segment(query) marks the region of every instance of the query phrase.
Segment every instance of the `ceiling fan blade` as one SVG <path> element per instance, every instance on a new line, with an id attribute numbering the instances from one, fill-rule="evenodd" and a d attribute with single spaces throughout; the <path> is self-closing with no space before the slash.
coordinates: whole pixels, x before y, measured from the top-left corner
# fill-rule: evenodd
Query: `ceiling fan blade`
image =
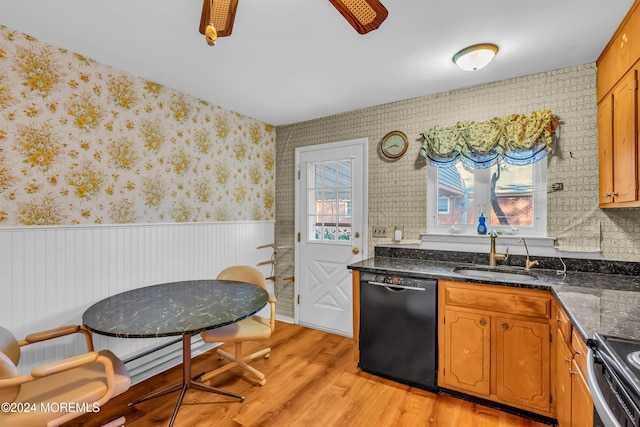
<path id="1" fill-rule="evenodd" d="M 377 0 L 329 0 L 333 5 L 345 18 L 354 28 L 359 34 L 365 34 L 378 28 L 388 15 L 388 10 Z"/>
<path id="2" fill-rule="evenodd" d="M 217 37 L 223 37 L 231 35 L 235 17 L 236 11 L 238 4 L 238 0 L 203 0 L 203 5 L 199 29 L 200 34 L 205 35 L 207 26 L 209 26 L 211 22 L 217 31 Z"/>

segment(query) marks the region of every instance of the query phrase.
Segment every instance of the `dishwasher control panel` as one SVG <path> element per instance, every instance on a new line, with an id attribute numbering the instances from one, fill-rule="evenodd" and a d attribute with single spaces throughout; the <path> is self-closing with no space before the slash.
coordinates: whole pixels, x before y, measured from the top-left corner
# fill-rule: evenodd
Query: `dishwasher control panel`
<path id="1" fill-rule="evenodd" d="M 434 284 L 436 280 L 428 279 L 420 279 L 400 276 L 392 275 L 375 275 L 375 277 L 369 279 L 369 281 L 378 283 L 379 284 L 385 284 L 391 286 L 399 286 L 413 288 L 424 288 L 428 285 Z"/>

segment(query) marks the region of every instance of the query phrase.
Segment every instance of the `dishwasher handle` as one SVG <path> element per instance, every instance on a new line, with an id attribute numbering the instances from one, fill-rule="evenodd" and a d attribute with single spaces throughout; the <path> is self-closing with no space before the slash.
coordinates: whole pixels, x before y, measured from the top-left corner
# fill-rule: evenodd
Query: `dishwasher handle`
<path id="1" fill-rule="evenodd" d="M 393 288 L 417 291 L 423 291 L 427 290 L 425 288 L 400 285 L 396 285 L 392 284 L 371 281 L 366 282 L 371 285 L 381 286 L 390 289 L 388 290 L 393 290 Z"/>

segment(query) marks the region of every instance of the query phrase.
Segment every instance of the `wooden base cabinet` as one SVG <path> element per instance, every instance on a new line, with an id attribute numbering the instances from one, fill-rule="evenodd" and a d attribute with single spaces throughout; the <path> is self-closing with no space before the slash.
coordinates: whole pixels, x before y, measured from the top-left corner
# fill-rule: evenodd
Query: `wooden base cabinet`
<path id="1" fill-rule="evenodd" d="M 472 393 L 479 396 L 490 397 L 490 355 L 491 341 L 490 324 L 491 320 L 489 316 L 483 313 L 472 313 L 454 310 L 446 310 L 444 327 L 446 338 L 446 348 L 443 372 L 446 372 L 446 382 L 439 381 L 439 385 L 450 387 Z"/>
<path id="2" fill-rule="evenodd" d="M 535 408 L 546 413 L 550 411 L 550 327 L 547 319 L 543 322 L 517 319 L 512 317 L 498 316 L 496 320 L 496 372 L 497 376 L 496 387 L 496 393 L 500 401 L 508 402 L 515 406 L 531 409 Z"/>
<path id="3" fill-rule="evenodd" d="M 572 379 L 571 400 L 572 404 L 571 408 L 571 421 L 570 425 L 573 427 L 593 427 L 594 412 L 593 401 L 585 378 L 574 360 L 573 365 L 573 372 L 571 378 Z"/>
<path id="4" fill-rule="evenodd" d="M 572 357 L 570 349 L 564 342 L 557 340 L 556 351 L 556 362 L 555 389 L 557 412 L 557 418 L 559 427 L 571 427 L 572 392 L 572 377 L 570 373 L 572 364 Z"/>
<path id="5" fill-rule="evenodd" d="M 549 292 L 494 285 L 475 284 L 440 280 L 439 285 L 439 386 L 551 417 L 555 416 L 551 404 L 550 381 L 550 339 L 551 297 Z"/>
<path id="6" fill-rule="evenodd" d="M 572 328 L 570 323 L 566 326 L 568 318 L 560 307 L 555 307 L 558 326 L 556 333 L 556 362 L 555 387 L 558 427 L 593 427 L 593 401 L 586 380 L 586 360 L 587 348 L 582 340 Z"/>

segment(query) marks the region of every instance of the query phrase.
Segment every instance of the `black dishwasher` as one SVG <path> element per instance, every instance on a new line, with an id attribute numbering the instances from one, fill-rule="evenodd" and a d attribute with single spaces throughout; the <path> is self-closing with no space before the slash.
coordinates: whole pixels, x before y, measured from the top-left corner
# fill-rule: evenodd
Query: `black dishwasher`
<path id="1" fill-rule="evenodd" d="M 437 391 L 437 280 L 423 279 L 362 272 L 360 286 L 360 299 L 359 367 L 365 371 L 406 384 L 432 391 Z"/>

